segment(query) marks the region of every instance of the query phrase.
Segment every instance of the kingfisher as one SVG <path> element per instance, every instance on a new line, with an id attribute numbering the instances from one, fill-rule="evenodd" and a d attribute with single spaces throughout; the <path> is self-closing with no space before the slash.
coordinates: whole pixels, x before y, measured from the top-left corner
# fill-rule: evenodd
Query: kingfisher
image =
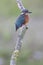
<path id="1" fill-rule="evenodd" d="M 23 5 L 21 0 L 16 0 L 18 6 L 21 11 L 21 13 L 18 17 L 15 23 L 16 31 L 21 27 L 24 25 L 26 25 L 29 21 L 29 13 L 33 13 L 29 11 L 23 6 Z M 25 28 L 28 29 L 28 27 Z"/>
<path id="2" fill-rule="evenodd" d="M 30 12 L 26 9 L 24 9 L 18 17 L 15 23 L 16 29 L 16 31 L 21 27 L 24 25 L 27 25 L 25 24 L 29 23 L 29 13 L 32 13 Z M 28 27 L 25 28 L 28 29 Z"/>

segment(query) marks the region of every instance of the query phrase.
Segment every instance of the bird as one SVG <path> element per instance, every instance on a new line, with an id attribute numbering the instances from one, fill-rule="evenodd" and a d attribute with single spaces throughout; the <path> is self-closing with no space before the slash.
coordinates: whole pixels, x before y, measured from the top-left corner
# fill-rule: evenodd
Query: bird
<path id="1" fill-rule="evenodd" d="M 24 25 L 26 25 L 29 21 L 29 15 L 28 14 L 33 12 L 29 12 L 27 9 L 24 9 L 18 17 L 15 23 L 16 31 L 21 27 Z M 26 29 L 28 29 L 27 26 Z"/>

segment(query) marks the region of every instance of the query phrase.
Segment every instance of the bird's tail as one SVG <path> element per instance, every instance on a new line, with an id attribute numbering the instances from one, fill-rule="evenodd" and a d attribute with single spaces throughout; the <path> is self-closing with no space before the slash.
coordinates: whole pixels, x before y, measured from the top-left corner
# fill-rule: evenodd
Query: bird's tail
<path id="1" fill-rule="evenodd" d="M 18 30 L 18 26 L 16 24 L 15 26 L 16 28 L 16 32 Z"/>

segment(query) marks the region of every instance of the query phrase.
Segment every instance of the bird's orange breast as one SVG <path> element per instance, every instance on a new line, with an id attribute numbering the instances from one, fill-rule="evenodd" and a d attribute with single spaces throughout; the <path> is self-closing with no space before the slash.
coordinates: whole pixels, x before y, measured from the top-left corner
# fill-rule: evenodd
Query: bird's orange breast
<path id="1" fill-rule="evenodd" d="M 29 16 L 27 15 L 25 15 L 25 23 L 23 24 L 27 24 L 29 21 Z"/>

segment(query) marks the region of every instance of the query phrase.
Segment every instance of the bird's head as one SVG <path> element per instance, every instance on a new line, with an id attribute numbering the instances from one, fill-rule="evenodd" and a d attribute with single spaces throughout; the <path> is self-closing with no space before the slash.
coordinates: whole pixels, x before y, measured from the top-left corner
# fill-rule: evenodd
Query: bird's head
<path id="1" fill-rule="evenodd" d="M 28 14 L 33 13 L 31 12 L 26 9 L 25 9 L 21 12 L 24 14 Z"/>
<path id="2" fill-rule="evenodd" d="M 21 11 L 23 12 L 21 14 L 25 15 L 25 22 L 26 20 L 25 25 L 29 20 L 29 14 L 33 12 L 28 11 L 30 10 L 25 9 Z"/>

